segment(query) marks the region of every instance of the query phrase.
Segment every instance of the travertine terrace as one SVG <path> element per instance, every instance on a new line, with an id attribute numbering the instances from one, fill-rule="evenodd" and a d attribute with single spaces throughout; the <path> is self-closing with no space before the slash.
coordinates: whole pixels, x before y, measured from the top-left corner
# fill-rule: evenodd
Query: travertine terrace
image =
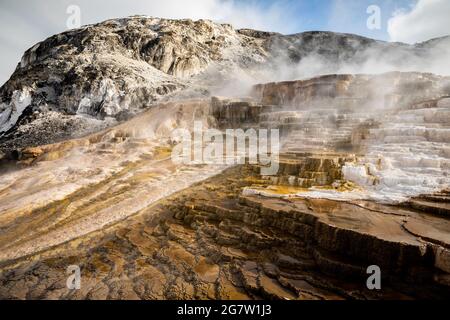
<path id="1" fill-rule="evenodd" d="M 0 298 L 23 299 L 340 299 L 437 299 L 450 298 L 450 78 L 430 73 L 396 71 L 379 74 L 332 74 L 300 80 L 267 82 L 251 86 L 244 97 L 223 97 L 211 95 L 223 79 L 207 85 L 213 64 L 223 71 L 241 69 L 262 77 L 261 63 L 276 64 L 274 56 L 300 38 L 307 42 L 297 47 L 299 56 L 306 54 L 310 46 L 324 46 L 323 41 L 352 36 L 318 33 L 290 36 L 234 28 L 205 21 L 194 22 L 137 17 L 96 25 L 52 37 L 28 51 L 10 81 L 2 88 L 0 182 Z M 170 134 L 177 128 L 192 129 L 195 121 L 224 133 L 227 128 L 280 129 L 281 145 L 277 175 L 261 176 L 259 165 L 175 164 L 170 156 L 177 143 Z M 83 287 L 77 291 L 66 289 L 66 267 L 72 265 L 81 266 Z M 366 287 L 367 267 L 373 265 L 381 267 L 383 289 L 372 291 Z M 45 66 L 53 66 L 53 80 L 36 72 Z M 361 46 L 389 46 L 357 37 Z M 431 43 L 405 47 L 414 54 Z M 88 67 L 105 49 L 113 53 Z M 56 79 L 75 64 L 79 67 L 68 73 L 72 78 Z M 86 75 L 92 76 L 92 88 L 82 87 Z M 349 57 L 359 56 L 340 42 Z M 52 132 L 47 143 L 41 127 Z M 143 28 L 149 34 L 126 33 Z M 47 51 L 57 50 L 61 55 L 47 56 Z M 97 38 L 104 40 L 101 46 L 93 46 Z M 60 62 L 76 52 L 67 64 Z M 196 58 L 186 59 L 187 50 Z"/>
<path id="2" fill-rule="evenodd" d="M 448 194 L 443 188 L 447 183 L 448 160 L 445 154 L 435 154 L 437 161 L 421 167 L 400 166 L 399 179 L 411 170 L 422 170 L 423 179 L 429 178 L 430 186 L 415 183 L 388 185 L 383 181 L 384 159 L 371 158 L 371 149 L 403 144 L 403 139 L 380 139 L 381 117 L 366 110 L 372 102 L 362 96 L 351 106 L 341 101 L 354 101 L 352 88 L 379 80 L 387 85 L 400 103 L 383 105 L 393 119 L 408 111 L 413 115 L 428 114 L 422 118 L 422 125 L 445 133 L 445 99 L 446 79 L 427 75 L 395 73 L 376 77 L 364 76 L 336 76 L 307 81 L 256 86 L 254 101 L 213 99 L 165 104 L 119 126 L 85 138 L 19 151 L 18 156 L 22 169 L 12 169 L 1 176 L 6 187 L 2 189 L 2 237 L 2 296 L 20 298 L 265 298 L 313 299 L 442 297 L 448 294 Z M 279 175 L 263 178 L 255 166 L 174 166 L 170 159 L 169 131 L 175 127 L 192 125 L 193 113 L 211 127 L 233 127 L 240 122 L 249 126 L 280 127 L 284 133 Z M 64 264 L 80 263 L 87 276 L 85 288 L 73 295 L 64 289 Z M 376 294 L 365 289 L 365 268 L 373 263 L 384 268 L 388 290 Z M 445 143 L 439 135 L 417 130 L 417 136 L 430 158 L 435 147 Z M 420 95 L 427 103 L 401 91 L 410 80 L 416 86 L 429 85 L 427 96 Z M 423 163 L 418 154 L 404 152 L 399 155 Z M 345 171 L 358 166 L 365 167 L 360 176 Z M 319 121 L 327 131 L 323 135 L 313 131 Z M 305 87 L 310 91 L 303 99 L 294 92 Z M 277 100 L 276 93 L 293 90 L 293 95 L 282 95 L 284 100 Z M 414 139 L 405 122 L 403 131 L 406 136 Z M 379 176 L 369 175 L 371 165 L 375 165 Z M 418 187 L 431 188 L 426 197 Z M 393 88 L 387 81 L 400 83 L 399 89 Z M 360 105 L 365 110 L 364 115 L 357 110 Z M 320 104 L 329 105 L 325 113 Z M 434 170 L 443 172 L 435 178 Z M 389 162 L 394 166 L 396 154 Z"/>

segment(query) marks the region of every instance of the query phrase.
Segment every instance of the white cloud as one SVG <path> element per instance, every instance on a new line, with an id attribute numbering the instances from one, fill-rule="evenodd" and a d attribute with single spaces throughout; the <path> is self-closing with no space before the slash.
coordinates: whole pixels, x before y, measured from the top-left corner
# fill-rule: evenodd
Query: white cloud
<path id="1" fill-rule="evenodd" d="M 193 1 L 181 0 L 129 0 L 125 1 L 117 0 L 48 0 L 44 1 L 36 0 L 26 1 L 0 1 L 0 50 L 2 57 L 0 64 L 0 86 L 7 80 L 20 60 L 24 51 L 45 38 L 54 34 L 65 31 L 67 16 L 66 10 L 69 5 L 78 5 L 81 10 L 81 21 L 83 25 L 99 22 L 108 19 L 140 14 L 166 18 L 175 18 L 210 19 L 215 21 L 231 23 L 237 28 L 249 28 L 287 33 L 294 32 L 294 21 L 288 3 L 282 0 L 276 1 L 271 5 L 265 6 L 260 2 L 253 0 L 238 1 L 234 0 L 197 0 Z"/>
<path id="2" fill-rule="evenodd" d="M 400 42 L 413 43 L 425 41 L 434 38 L 449 35 L 450 33 L 450 1 L 446 0 L 418 0 L 415 6 L 409 11 L 402 10 L 395 12 L 393 17 L 389 20 L 388 27 L 388 32 L 391 40 Z"/>

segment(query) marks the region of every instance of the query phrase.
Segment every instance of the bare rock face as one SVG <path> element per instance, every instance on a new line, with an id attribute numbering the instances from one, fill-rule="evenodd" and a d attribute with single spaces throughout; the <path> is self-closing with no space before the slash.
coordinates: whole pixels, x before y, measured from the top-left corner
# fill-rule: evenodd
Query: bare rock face
<path id="1" fill-rule="evenodd" d="M 290 107 L 294 106 L 303 107 L 313 104 L 325 104 L 331 101 L 334 105 L 338 104 L 342 108 L 366 108 L 368 113 L 380 108 L 392 110 L 401 108 L 408 105 L 444 97 L 450 93 L 450 78 L 431 74 L 393 72 L 380 75 L 326 75 L 304 80 L 280 82 L 255 85 L 252 94 L 264 104 Z"/>
<path id="2" fill-rule="evenodd" d="M 110 20 L 53 36 L 27 50 L 11 78 L 0 90 L 0 132 L 2 149 L 10 149 L 19 146 L 32 146 L 78 136 L 102 129 L 129 118 L 161 99 L 207 96 L 211 92 L 221 90 L 232 94 L 257 82 L 276 80 L 288 80 L 324 72 L 331 73 L 362 69 L 373 56 L 393 70 L 402 70 L 414 65 L 429 66 L 428 60 L 439 62 L 438 56 L 446 56 L 447 37 L 414 46 L 381 42 L 353 35 L 322 32 L 310 32 L 286 36 L 278 34 L 245 29 L 237 30 L 226 24 L 219 24 L 204 20 L 170 20 L 137 16 L 124 19 Z M 306 66 L 321 66 L 321 70 L 307 70 Z M 226 91 L 230 82 L 235 85 Z M 445 71 L 445 66 L 436 71 Z"/>
<path id="3" fill-rule="evenodd" d="M 47 143 L 70 134 L 78 135 L 107 126 L 114 122 L 113 118 L 120 120 L 136 113 L 149 106 L 161 97 L 184 88 L 191 83 L 190 77 L 202 73 L 215 62 L 221 62 L 228 67 L 243 64 L 251 64 L 262 60 L 266 53 L 254 38 L 237 33 L 231 26 L 216 24 L 208 21 L 170 20 L 136 17 L 128 19 L 113 20 L 56 35 L 34 46 L 26 52 L 12 77 L 0 90 L 0 132 L 7 140 L 45 131 L 45 126 L 50 124 L 53 134 L 40 135 Z M 52 119 L 45 125 L 41 124 L 51 117 L 53 111 L 61 114 L 61 119 Z M 21 144 L 33 144 L 35 141 L 25 141 Z M 32 127 L 26 125 L 33 122 Z"/>

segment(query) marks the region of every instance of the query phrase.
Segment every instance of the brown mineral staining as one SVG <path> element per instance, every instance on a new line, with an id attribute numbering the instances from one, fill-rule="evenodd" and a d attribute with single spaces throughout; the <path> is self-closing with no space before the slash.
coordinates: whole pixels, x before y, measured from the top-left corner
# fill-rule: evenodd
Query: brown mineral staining
<path id="1" fill-rule="evenodd" d="M 36 158 L 44 153 L 44 151 L 40 148 L 34 147 L 36 148 L 27 148 L 23 150 L 22 151 L 22 159 L 35 158 Z"/>
<path id="2" fill-rule="evenodd" d="M 248 167 L 237 167 L 168 198 L 123 221 L 80 238 L 33 254 L 30 258 L 2 262 L 0 297 L 7 298 L 30 298 L 163 299 L 313 299 L 442 298 L 450 295 L 444 275 L 448 272 L 449 223 L 446 219 L 423 212 L 402 209 L 403 216 L 392 214 L 393 208 L 386 205 L 357 203 L 297 198 L 286 200 L 256 196 L 242 196 L 242 190 L 257 178 Z M 66 265 L 80 264 L 85 281 L 79 292 L 64 290 Z M 366 268 L 374 263 L 383 269 L 383 291 L 370 291 L 365 287 Z"/>
<path id="3" fill-rule="evenodd" d="M 395 186 L 423 187 L 415 179 L 423 174 L 444 184 L 448 176 L 449 153 L 444 142 L 449 115 L 437 107 L 448 108 L 442 78 L 429 75 L 391 73 L 377 76 L 327 76 L 308 80 L 258 85 L 258 99 L 204 99 L 164 103 L 120 125 L 78 139 L 18 150 L 16 160 L 22 165 L 1 175 L 0 204 L 0 298 L 27 299 L 293 299 L 440 299 L 450 297 L 450 230 L 448 185 L 432 192 L 408 196 L 406 201 L 378 201 L 367 197 L 351 198 L 356 194 L 392 195 L 387 190 L 398 191 Z M 205 128 L 280 128 L 283 145 L 277 163 L 279 170 L 275 176 L 262 176 L 258 165 L 225 166 L 174 164 L 170 158 L 174 145 L 168 132 L 175 128 L 192 128 L 195 120 L 201 120 Z M 382 82 L 392 93 L 382 99 L 386 113 L 366 112 L 372 100 L 363 95 L 372 84 Z M 66 267 L 75 264 L 81 267 L 83 284 L 79 292 L 66 289 Z M 367 288 L 367 266 L 378 265 L 382 271 L 382 291 L 372 291 Z M 410 119 L 423 121 L 422 128 L 407 129 L 386 126 L 406 116 Z M 407 178 L 390 181 L 378 172 L 393 169 L 405 170 Z M 344 171 L 349 168 L 368 181 L 359 181 Z M 418 93 L 413 89 L 435 83 L 429 89 Z M 417 153 L 423 154 L 423 159 L 414 159 Z M 381 152 L 392 161 L 378 156 Z"/>

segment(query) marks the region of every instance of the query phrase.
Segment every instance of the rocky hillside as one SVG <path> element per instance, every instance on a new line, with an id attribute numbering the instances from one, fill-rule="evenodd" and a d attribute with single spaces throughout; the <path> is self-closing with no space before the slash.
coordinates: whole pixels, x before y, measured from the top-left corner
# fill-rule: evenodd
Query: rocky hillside
<path id="1" fill-rule="evenodd" d="M 248 30 L 236 30 L 228 24 L 218 24 L 210 21 L 170 20 L 137 16 L 124 19 L 111 20 L 55 35 L 37 44 L 26 51 L 12 76 L 0 89 L 0 150 L 47 143 L 67 138 L 81 136 L 114 124 L 130 117 L 162 99 L 172 99 L 196 96 L 207 96 L 212 93 L 228 94 L 233 93 L 244 94 L 251 84 L 273 80 L 287 80 L 304 77 L 319 73 L 334 73 L 344 71 L 360 72 L 398 70 L 416 68 L 434 72 L 439 58 L 448 56 L 449 38 L 439 39 L 413 46 L 395 43 L 386 43 L 353 35 L 322 32 L 310 32 L 286 36 L 280 34 Z M 441 63 L 437 71 L 450 74 Z M 372 57 L 379 64 L 374 66 Z"/>

